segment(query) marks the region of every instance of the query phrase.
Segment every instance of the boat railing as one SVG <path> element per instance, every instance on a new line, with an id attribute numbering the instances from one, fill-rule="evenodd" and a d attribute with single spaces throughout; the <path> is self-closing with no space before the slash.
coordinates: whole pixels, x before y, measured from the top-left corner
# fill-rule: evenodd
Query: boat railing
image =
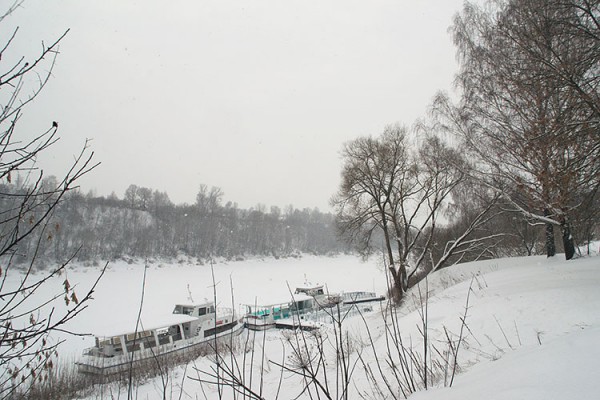
<path id="1" fill-rule="evenodd" d="M 355 291 L 357 292 L 352 292 L 342 293 L 341 296 L 343 300 L 357 300 L 367 298 L 373 298 L 377 297 L 376 293 L 374 292 L 360 291 Z"/>
<path id="2" fill-rule="evenodd" d="M 340 317 L 343 318 L 356 316 L 366 312 L 373 311 L 373 304 L 364 303 L 366 304 L 340 304 L 328 309 L 322 309 L 299 315 L 301 320 L 307 320 L 324 323 L 332 323 L 336 319 Z"/>
<path id="3" fill-rule="evenodd" d="M 232 308 L 224 307 L 217 307 L 216 312 L 217 317 L 222 316 L 231 315 L 235 315 L 234 311 Z"/>
<path id="4" fill-rule="evenodd" d="M 87 362 L 94 360 L 93 364 L 100 366 L 105 366 L 121 364 L 132 361 L 137 361 L 145 358 L 149 358 L 161 355 L 169 352 L 178 347 L 176 344 L 166 343 L 164 345 L 141 349 L 136 346 L 136 351 L 131 351 L 129 346 L 128 348 L 129 354 L 120 354 L 108 357 L 93 357 L 98 355 L 94 353 L 94 348 L 84 350 L 84 356 L 93 356 Z"/>

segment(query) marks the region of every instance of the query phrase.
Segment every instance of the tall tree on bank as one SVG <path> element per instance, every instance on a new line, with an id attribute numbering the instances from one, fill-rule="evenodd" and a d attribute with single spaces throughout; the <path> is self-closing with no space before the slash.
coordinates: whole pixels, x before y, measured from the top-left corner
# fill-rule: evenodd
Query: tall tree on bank
<path id="1" fill-rule="evenodd" d="M 391 277 L 391 294 L 396 301 L 400 301 L 409 285 L 410 279 L 420 272 L 419 278 L 446 265 L 453 255 L 473 248 L 491 237 L 484 235 L 475 239 L 471 237 L 487 220 L 486 215 L 490 208 L 484 207 L 470 217 L 465 229 L 447 241 L 442 252 L 433 257 L 432 250 L 436 241 L 440 215 L 450 200 L 453 192 L 464 180 L 466 165 L 458 152 L 445 145 L 436 136 L 426 135 L 418 150 L 409 144 L 404 127 L 390 126 L 378 137 L 361 137 L 346 144 L 341 152 L 344 160 L 341 186 L 331 202 L 336 211 L 338 230 L 342 237 L 355 245 L 362 254 L 367 255 L 382 242 L 388 271 Z"/>
<path id="2" fill-rule="evenodd" d="M 387 128 L 380 138 L 362 137 L 346 144 L 341 152 L 344 162 L 342 173 L 342 181 L 338 192 L 331 201 L 337 212 L 338 227 L 341 235 L 349 241 L 357 244 L 361 253 L 368 254 L 372 248 L 372 242 L 376 233 L 382 232 L 388 268 L 397 297 L 401 298 L 407 286 L 406 268 L 403 264 L 396 265 L 393 246 L 393 231 L 391 211 L 392 207 L 392 192 L 401 178 L 417 175 L 414 166 L 409 160 L 404 128 L 396 126 Z"/>
<path id="3" fill-rule="evenodd" d="M 38 133 L 24 132 L 18 123 L 26 108 L 42 91 L 51 75 L 60 42 L 66 33 L 49 45 L 42 44 L 41 52 L 34 60 L 12 56 L 12 47 L 18 28 L 0 42 L 0 266 L 0 398 L 18 398 L 27 391 L 33 380 L 46 378 L 52 371 L 52 360 L 60 343 L 50 337 L 51 333 L 64 330 L 64 325 L 86 307 L 95 286 L 77 296 L 65 275 L 70 258 L 66 258 L 58 265 L 46 266 L 43 273 L 34 274 L 44 261 L 38 258 L 40 248 L 53 241 L 60 232 L 61 226 L 59 219 L 52 222 L 52 218 L 67 193 L 76 187 L 77 181 L 96 166 L 92 161 L 93 154 L 84 147 L 62 179 L 46 177 L 36 163 L 38 156 L 47 153 L 58 139 L 58 123 L 50 121 Z M 22 3 L 16 1 L 7 9 L 0 11 L 0 24 Z M 52 290 L 51 282 L 60 275 L 64 276 L 63 286 Z M 19 285 L 11 284 L 10 275 L 19 274 Z M 16 261 L 24 256 L 29 262 L 24 266 L 18 266 Z"/>
<path id="4" fill-rule="evenodd" d="M 584 204 L 594 204 L 588 197 L 597 196 L 600 172 L 600 128 L 599 99 L 600 47 L 599 2 L 583 0 L 563 1 L 553 0 L 498 0 L 488 2 L 485 9 L 468 2 L 452 27 L 460 63 L 460 70 L 457 81 L 462 97 L 457 108 L 445 106 L 445 113 L 459 132 L 473 155 L 479 160 L 480 178 L 503 193 L 513 206 L 527 217 L 546 223 L 547 256 L 554 256 L 554 226 L 560 226 L 566 258 L 571 259 L 575 252 L 571 222 L 573 211 Z"/>

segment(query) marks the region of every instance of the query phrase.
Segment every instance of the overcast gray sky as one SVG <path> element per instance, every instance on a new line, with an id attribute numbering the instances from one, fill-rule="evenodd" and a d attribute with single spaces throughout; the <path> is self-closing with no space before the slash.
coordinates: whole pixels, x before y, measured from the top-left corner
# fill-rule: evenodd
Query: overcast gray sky
<path id="1" fill-rule="evenodd" d="M 398 122 L 410 125 L 424 113 L 437 90 L 450 90 L 457 67 L 449 28 L 454 14 L 460 10 L 463 0 L 247 0 L 241 1 L 219 0 L 138 0 L 28 0 L 0 29 L 3 38 L 12 26 L 21 26 L 13 51 L 34 55 L 43 40 L 49 43 L 69 27 L 71 31 L 62 44 L 53 79 L 35 103 L 27 111 L 21 128 L 33 131 L 45 129 L 55 119 L 60 125 L 61 142 L 40 163 L 47 173 L 60 175 L 88 137 L 101 167 L 81 181 L 82 190 L 108 196 L 113 190 L 120 198 L 131 183 L 167 192 L 175 203 L 194 203 L 199 184 L 222 187 L 225 201 L 233 201 L 246 208 L 259 204 L 329 209 L 328 201 L 339 185 L 341 162 L 339 153 L 343 143 L 363 135 L 378 135 L 386 125 Z"/>

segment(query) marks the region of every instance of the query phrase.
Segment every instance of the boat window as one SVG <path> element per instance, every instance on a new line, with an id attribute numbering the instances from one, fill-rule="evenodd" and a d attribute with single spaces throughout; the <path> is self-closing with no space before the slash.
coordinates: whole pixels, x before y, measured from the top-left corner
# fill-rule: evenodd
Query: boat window
<path id="1" fill-rule="evenodd" d="M 208 312 L 213 313 L 215 312 L 215 310 L 214 306 L 211 306 L 210 309 L 211 310 Z"/>
<path id="2" fill-rule="evenodd" d="M 208 310 L 204 307 L 200 308 L 199 309 L 199 316 L 206 315 L 207 311 Z"/>
<path id="3" fill-rule="evenodd" d="M 176 314 L 180 314 L 193 315 L 194 309 L 193 307 L 188 307 L 180 305 L 177 305 L 174 310 L 173 313 Z"/>
<path id="4" fill-rule="evenodd" d="M 168 334 L 169 328 L 165 327 L 163 328 L 161 328 L 157 329 L 157 334 L 160 335 L 164 335 Z"/>
<path id="5" fill-rule="evenodd" d="M 152 332 L 150 331 L 142 331 L 135 333 L 127 334 L 127 337 L 126 337 L 128 341 L 132 341 L 137 338 L 138 339 L 152 336 Z"/>

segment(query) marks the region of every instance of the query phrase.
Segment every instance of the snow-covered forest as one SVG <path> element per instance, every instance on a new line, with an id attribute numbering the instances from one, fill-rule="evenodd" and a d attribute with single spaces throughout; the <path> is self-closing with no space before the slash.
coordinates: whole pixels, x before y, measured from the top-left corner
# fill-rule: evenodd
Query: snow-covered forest
<path id="1" fill-rule="evenodd" d="M 114 260 L 122 258 L 175 258 L 180 254 L 206 260 L 212 257 L 222 257 L 230 260 L 256 256 L 286 257 L 304 253 L 324 255 L 349 251 L 351 247 L 336 237 L 334 217 L 331 213 L 324 213 L 316 209 L 299 210 L 290 205 L 283 210 L 277 207 L 258 206 L 249 210 L 239 208 L 231 202 L 221 204 L 222 193 L 216 188 L 207 189 L 201 184 L 195 205 L 176 205 L 171 202 L 167 193 L 131 185 L 120 200 L 116 195 L 109 198 L 80 195 L 77 191 L 67 193 L 50 218 L 47 239 L 39 243 L 34 237 L 25 238 L 23 244 L 25 251 L 19 254 L 18 262 L 31 262 L 32 249 L 36 248 L 37 267 L 43 268 L 44 262 L 49 259 L 61 262 L 76 254 L 77 260 Z M 0 199 L 5 210 L 18 209 L 19 189 L 18 184 L 2 184 L 2 191 L 8 195 Z M 54 190 L 58 184 L 54 177 L 43 179 L 40 185 L 41 190 Z"/>
<path id="2" fill-rule="evenodd" d="M 175 205 L 170 201 L 167 193 L 131 185 L 121 200 L 116 195 L 108 198 L 84 195 L 76 191 L 66 193 L 48 219 L 45 241 L 34 235 L 23 237 L 20 247 L 24 250 L 15 254 L 14 262 L 24 264 L 34 261 L 35 268 L 43 269 L 47 262 L 63 262 L 73 256 L 80 261 L 159 258 L 175 259 L 180 255 L 194 257 L 206 263 L 211 258 L 223 258 L 230 260 L 270 256 L 275 258 L 295 256 L 300 254 L 327 255 L 360 251 L 366 255 L 382 249 L 383 236 L 381 232 L 373 232 L 368 245 L 361 241 L 346 240 L 338 235 L 341 219 L 336 220 L 335 215 L 317 210 L 271 207 L 269 211 L 261 205 L 251 209 L 241 209 L 230 202 L 222 205 L 219 198 L 211 199 L 211 192 L 220 193 L 216 187 L 208 191 L 201 186 L 196 204 Z M 500 202 L 487 212 L 494 217 L 475 225 L 468 239 L 481 239 L 494 235 L 493 241 L 487 241 L 485 248 L 474 246 L 449 261 L 499 257 L 509 255 L 527 255 L 543 253 L 545 240 L 543 232 L 530 224 L 515 211 L 508 212 L 509 205 Z M 420 251 L 427 248 L 436 260 L 444 256 L 444 248 L 470 222 L 464 210 L 457 209 L 476 205 L 466 202 L 450 214 L 446 213 L 447 223 L 435 232 L 436 247 L 417 242 Z M 16 183 L 0 185 L 5 196 L 0 200 L 4 210 L 18 210 L 20 195 L 35 187 L 21 187 L 18 178 Z M 594 220 L 577 214 L 573 221 L 574 234 L 581 244 L 593 238 Z M 58 185 L 56 178 L 50 177 L 41 181 L 38 190 L 53 192 Z M 57 196 L 52 196 L 43 200 L 40 206 L 50 206 Z"/>

